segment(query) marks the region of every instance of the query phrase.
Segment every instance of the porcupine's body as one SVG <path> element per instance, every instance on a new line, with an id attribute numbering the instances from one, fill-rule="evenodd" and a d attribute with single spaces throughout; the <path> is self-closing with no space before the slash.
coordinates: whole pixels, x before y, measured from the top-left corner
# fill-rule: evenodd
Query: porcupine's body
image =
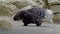
<path id="1" fill-rule="evenodd" d="M 38 7 L 40 8 L 33 8 L 25 10 L 18 11 L 16 15 L 15 15 L 13 19 L 16 21 L 21 20 L 23 20 L 24 26 L 26 26 L 31 23 L 35 23 L 38 27 L 39 26 L 43 23 L 44 19 L 48 19 L 46 20 L 50 19 L 49 20 L 53 18 L 53 13 L 49 10 L 42 8 Z M 51 13 L 48 13 L 49 12 Z"/>

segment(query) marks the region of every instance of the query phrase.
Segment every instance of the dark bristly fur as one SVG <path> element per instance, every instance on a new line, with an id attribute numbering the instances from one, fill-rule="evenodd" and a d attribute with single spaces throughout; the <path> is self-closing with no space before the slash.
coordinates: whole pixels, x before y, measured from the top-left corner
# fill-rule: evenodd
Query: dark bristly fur
<path id="1" fill-rule="evenodd" d="M 35 23 L 37 25 L 35 26 L 40 26 L 42 22 L 42 19 L 46 18 L 45 17 L 46 12 L 45 14 L 46 9 L 42 8 L 30 8 L 32 9 L 22 10 L 18 12 L 17 13 L 14 17 L 13 19 L 14 21 L 23 20 L 24 26 L 26 26 L 31 23 Z"/>

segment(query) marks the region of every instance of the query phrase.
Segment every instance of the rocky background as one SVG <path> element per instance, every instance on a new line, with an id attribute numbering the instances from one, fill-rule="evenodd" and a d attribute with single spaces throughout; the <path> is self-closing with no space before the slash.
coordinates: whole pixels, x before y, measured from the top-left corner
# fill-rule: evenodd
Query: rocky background
<path id="1" fill-rule="evenodd" d="M 60 12 L 60 1 L 59 0 L 48 0 L 48 2 L 44 0 L 0 0 L 0 29 L 2 29 L 2 30 L 9 30 L 9 29 L 13 29 L 13 25 L 12 25 L 12 22 L 13 22 L 12 18 L 16 12 L 17 10 L 28 9 L 28 8 L 32 8 L 32 7 L 44 7 L 44 8 L 47 8 L 53 10 L 54 13 L 56 13 L 53 19 L 54 23 L 56 23 L 56 24 L 60 24 L 60 13 L 59 13 Z M 48 5 L 47 3 L 49 3 Z M 12 21 L 10 21 L 11 19 Z M 47 2 L 47 3 L 46 2 Z M 54 4 L 53 3 L 54 3 Z M 11 22 L 11 23 L 10 23 Z"/>

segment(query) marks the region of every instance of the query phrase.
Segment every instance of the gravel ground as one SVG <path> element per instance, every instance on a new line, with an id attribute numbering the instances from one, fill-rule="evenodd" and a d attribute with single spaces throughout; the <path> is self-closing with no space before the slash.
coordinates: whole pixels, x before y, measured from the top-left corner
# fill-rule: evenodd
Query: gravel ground
<path id="1" fill-rule="evenodd" d="M 30 24 L 27 26 L 21 26 L 23 25 L 22 21 L 17 21 L 19 22 L 16 21 L 14 21 L 13 22 L 12 17 L 7 17 L 1 16 L 0 19 L 1 21 L 3 19 L 8 21 L 12 23 L 14 27 L 13 30 L 4 31 L 0 30 L 0 34 L 60 34 L 60 25 L 58 24 L 56 24 L 44 23 L 40 26 L 36 27 L 38 26 L 35 26 L 35 24 Z"/>

